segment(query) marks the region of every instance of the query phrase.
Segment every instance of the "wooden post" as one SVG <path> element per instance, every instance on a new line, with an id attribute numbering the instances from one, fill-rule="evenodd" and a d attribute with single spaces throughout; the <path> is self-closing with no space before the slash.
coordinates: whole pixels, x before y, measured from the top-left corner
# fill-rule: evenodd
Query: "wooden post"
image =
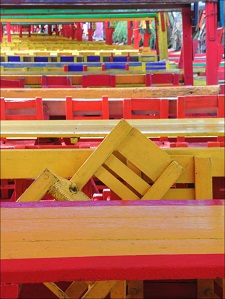
<path id="1" fill-rule="evenodd" d="M 211 85 L 218 84 L 218 52 L 217 31 L 217 5 L 219 5 L 215 2 L 206 2 L 206 55 L 206 83 L 207 85 Z"/>
<path id="2" fill-rule="evenodd" d="M 191 6 L 187 7 L 182 9 L 182 19 L 183 39 L 183 49 L 182 53 L 183 57 L 184 80 L 184 85 L 193 85 L 193 46 L 192 37 L 191 16 Z"/>
<path id="3" fill-rule="evenodd" d="M 1 22 L 0 23 L 0 42 L 4 41 L 3 40 L 3 26 Z"/>
<path id="4" fill-rule="evenodd" d="M 166 22 L 165 13 L 161 12 L 159 12 L 158 14 L 157 12 L 158 26 L 158 37 L 159 55 L 159 60 L 169 59 L 168 58 L 168 52 L 167 37 Z"/>
<path id="5" fill-rule="evenodd" d="M 133 32 L 132 27 L 132 21 L 127 21 L 127 45 L 131 45 L 132 43 L 132 36 Z"/>
<path id="6" fill-rule="evenodd" d="M 8 21 L 6 26 L 7 30 L 7 41 L 10 42 L 11 42 L 11 23 L 9 22 Z"/>
<path id="7" fill-rule="evenodd" d="M 139 49 L 139 44 L 142 36 L 141 36 L 139 28 L 139 22 L 137 21 L 135 21 L 133 22 L 134 26 L 133 30 L 134 42 L 134 49 Z"/>
<path id="8" fill-rule="evenodd" d="M 48 24 L 48 35 L 51 36 L 52 34 L 52 25 Z"/>

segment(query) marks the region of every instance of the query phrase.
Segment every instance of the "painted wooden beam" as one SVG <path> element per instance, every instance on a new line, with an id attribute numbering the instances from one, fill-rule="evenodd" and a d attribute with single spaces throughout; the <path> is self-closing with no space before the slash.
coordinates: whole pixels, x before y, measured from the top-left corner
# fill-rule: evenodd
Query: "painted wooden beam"
<path id="1" fill-rule="evenodd" d="M 66 178 L 71 177 L 89 157 L 93 153 L 94 149 L 62 149 L 57 148 L 53 149 L 40 149 L 36 150 L 32 149 L 7 149 L 1 150 L 1 179 L 5 179 L 36 178 L 41 174 L 46 167 L 50 169 L 59 176 Z M 211 159 L 211 171 L 212 177 L 224 177 L 225 165 L 224 148 L 215 148 L 167 148 L 163 150 L 182 166 L 186 167 L 188 163 L 188 166 L 177 182 L 181 183 L 195 183 L 194 170 L 194 165 L 193 156 L 210 157 Z"/>
<path id="2" fill-rule="evenodd" d="M 3 121 L 1 123 L 1 137 L 16 137 L 29 138 L 34 137 L 41 138 L 39 137 L 61 138 L 84 137 L 88 138 L 97 137 L 106 137 L 121 120 L 83 120 L 79 121 L 73 120 L 30 120 Z M 225 122 L 223 118 L 189 118 L 185 119 L 140 119 L 126 120 L 131 126 L 136 128 L 143 134 L 148 137 L 173 136 L 197 137 L 224 136 Z"/>
<path id="3" fill-rule="evenodd" d="M 39 89 L 35 88 L 26 88 L 18 90 L 14 89 L 1 89 L 1 97 L 8 98 L 33 98 L 37 96 L 37 95 L 43 98 L 65 98 L 69 94 L 74 98 L 101 98 L 103 94 L 108 96 L 110 98 L 116 98 L 149 97 L 164 97 L 162 98 L 171 97 L 175 97 L 183 95 L 202 95 L 219 94 L 220 90 L 219 85 L 213 85 L 209 86 L 185 86 L 173 87 L 175 86 L 167 87 L 146 87 L 114 88 L 93 88 L 87 89 L 81 88 L 71 89 L 43 88 Z"/>

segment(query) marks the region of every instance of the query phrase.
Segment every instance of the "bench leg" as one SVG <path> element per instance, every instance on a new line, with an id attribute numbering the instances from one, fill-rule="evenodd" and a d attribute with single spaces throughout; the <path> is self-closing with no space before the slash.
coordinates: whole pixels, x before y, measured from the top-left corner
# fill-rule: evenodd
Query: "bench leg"
<path id="1" fill-rule="evenodd" d="M 223 299 L 224 297 L 224 287 L 223 290 L 220 286 L 220 285 L 215 285 L 215 283 L 217 284 L 217 280 L 209 279 L 199 279 L 198 282 L 198 299 L 219 299 L 219 298 Z M 221 296 L 222 293 L 222 297 Z M 222 292 L 221 291 L 222 289 Z"/>
<path id="2" fill-rule="evenodd" d="M 139 281 L 128 281 L 128 292 L 127 299 L 143 299 L 144 297 L 143 285 L 143 281 L 141 280 Z"/>
<path id="3" fill-rule="evenodd" d="M 18 297 L 19 292 L 19 288 L 18 284 L 10 283 L 1 283 L 0 286 L 0 296 L 1 294 L 0 298 L 3 299 L 17 299 Z"/>

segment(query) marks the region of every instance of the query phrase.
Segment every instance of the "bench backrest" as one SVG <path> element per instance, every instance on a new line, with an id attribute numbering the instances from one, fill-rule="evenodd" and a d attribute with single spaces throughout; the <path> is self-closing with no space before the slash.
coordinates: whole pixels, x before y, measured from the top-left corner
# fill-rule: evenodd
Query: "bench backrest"
<path id="1" fill-rule="evenodd" d="M 123 118 L 126 119 L 132 119 L 163 118 L 168 118 L 169 110 L 169 102 L 167 99 L 151 98 L 128 98 L 123 100 Z"/>
<path id="2" fill-rule="evenodd" d="M 115 87 L 116 85 L 116 79 L 115 75 L 104 74 L 102 75 L 97 74 L 95 75 L 82 75 L 82 87 L 86 88 L 89 87 L 101 87 L 105 86 L 110 87 Z"/>
<path id="3" fill-rule="evenodd" d="M 12 101 L 7 101 L 3 98 L 0 98 L 1 104 L 1 120 L 42 120 L 44 119 L 44 115 L 42 98 L 38 97 L 34 98 L 36 99 L 28 100 L 28 99 Z"/>
<path id="4" fill-rule="evenodd" d="M 198 117 L 219 117 L 223 118 L 224 116 L 224 95 L 220 94 L 221 95 L 206 95 L 184 96 L 179 96 L 177 100 L 177 118 Z"/>
<path id="5" fill-rule="evenodd" d="M 70 96 L 66 96 L 66 119 L 69 120 L 74 120 L 72 119 L 81 120 L 86 120 L 105 119 L 109 119 L 109 112 L 108 97 L 106 96 L 102 96 L 102 99 L 92 100 L 80 100 L 74 99 Z"/>

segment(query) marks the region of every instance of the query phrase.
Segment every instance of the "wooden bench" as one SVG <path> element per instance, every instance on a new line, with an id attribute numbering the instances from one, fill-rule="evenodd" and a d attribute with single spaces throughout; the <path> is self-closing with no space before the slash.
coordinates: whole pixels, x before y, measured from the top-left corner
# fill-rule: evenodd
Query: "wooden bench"
<path id="1" fill-rule="evenodd" d="M 185 279 L 208 279 L 213 282 L 224 279 L 224 201 L 126 201 L 122 203 L 117 201 L 107 202 L 71 202 L 9 203 L 1 204 L 1 288 L 2 298 L 18 298 L 19 284 L 34 283 L 43 283 L 51 290 L 55 290 L 59 294 L 66 294 L 69 299 L 72 291 L 77 290 L 77 286 L 83 286 L 81 292 L 86 293 L 83 298 L 105 297 L 109 294 L 120 290 L 120 298 L 126 298 L 133 286 L 131 282 L 138 279 L 139 283 L 139 291 L 143 293 L 143 281 L 140 285 L 140 280 Z M 62 291 L 56 284 L 61 281 L 70 282 L 68 289 Z M 88 281 L 94 282 L 88 289 Z M 126 291 L 126 280 L 130 281 Z M 98 275 L 98 281 L 96 281 L 96 271 Z M 29 230 L 23 229 L 29 226 Z M 112 222 L 112 218 L 117 220 Z"/>
<path id="2" fill-rule="evenodd" d="M 12 80 L 2 79 L 1 77 L 0 82 L 0 87 L 3 88 L 24 88 L 24 78 L 21 78 L 17 80 Z"/>
<path id="3" fill-rule="evenodd" d="M 177 73 L 166 73 L 158 74 L 160 73 L 157 73 L 153 74 L 146 74 L 146 86 L 158 85 L 162 86 L 162 85 L 166 86 L 171 85 L 178 86 L 179 84 L 179 76 L 181 76 Z"/>
<path id="4" fill-rule="evenodd" d="M 83 88 L 92 87 L 97 87 L 101 86 L 114 87 L 116 86 L 116 79 L 115 75 L 111 75 L 107 74 L 101 75 L 98 74 L 94 75 L 82 75 L 82 86 Z"/>

